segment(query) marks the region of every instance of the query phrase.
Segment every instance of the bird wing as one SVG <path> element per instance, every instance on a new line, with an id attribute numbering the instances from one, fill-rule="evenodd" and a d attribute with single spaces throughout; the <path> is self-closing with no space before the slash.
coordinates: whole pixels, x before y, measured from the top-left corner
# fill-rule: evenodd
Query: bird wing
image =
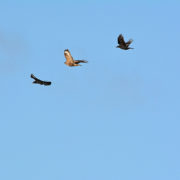
<path id="1" fill-rule="evenodd" d="M 124 40 L 124 38 L 121 33 L 118 38 L 118 44 L 121 45 L 119 44 L 126 46 L 126 44 Z"/>
<path id="2" fill-rule="evenodd" d="M 37 78 L 32 74 L 31 74 L 31 78 L 33 78 L 35 80 L 40 80 Z"/>
<path id="3" fill-rule="evenodd" d="M 73 57 L 72 57 L 70 52 L 67 48 L 65 51 L 64 49 L 64 55 L 66 59 L 66 62 L 69 63 L 74 63 Z"/>
<path id="4" fill-rule="evenodd" d="M 47 81 L 43 81 L 37 78 L 32 74 L 31 75 L 31 79 L 32 77 L 35 81 L 33 83 L 44 85 L 51 85 L 51 82 Z"/>
<path id="5" fill-rule="evenodd" d="M 74 60 L 75 64 L 83 63 L 87 63 L 89 61 L 83 60 Z"/>
<path id="6" fill-rule="evenodd" d="M 49 81 L 43 81 L 43 84 L 47 86 L 47 85 L 51 85 L 51 82 Z"/>
<path id="7" fill-rule="evenodd" d="M 126 45 L 129 46 L 133 41 L 131 38 L 130 40 L 126 42 Z"/>

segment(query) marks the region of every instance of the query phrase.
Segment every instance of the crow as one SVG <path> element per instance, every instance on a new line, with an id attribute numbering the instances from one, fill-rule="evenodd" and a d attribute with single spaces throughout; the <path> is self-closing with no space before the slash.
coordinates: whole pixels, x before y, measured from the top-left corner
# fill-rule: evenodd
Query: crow
<path id="1" fill-rule="evenodd" d="M 64 55 L 66 59 L 66 61 L 64 63 L 68 66 L 72 67 L 73 66 L 82 66 L 78 63 L 86 63 L 89 61 L 83 60 L 74 60 L 72 56 L 71 55 L 70 51 L 67 49 L 64 50 Z"/>
<path id="2" fill-rule="evenodd" d="M 37 78 L 36 78 L 32 73 L 30 77 L 34 79 L 36 81 L 33 81 L 33 83 L 47 86 L 52 84 L 50 83 L 52 82 L 47 81 L 43 81 Z"/>
<path id="3" fill-rule="evenodd" d="M 131 39 L 129 41 L 125 42 L 124 39 L 123 35 L 121 33 L 118 38 L 118 42 L 119 46 L 118 44 L 117 48 L 120 48 L 124 50 L 133 49 L 135 49 L 128 46 L 134 41 Z"/>

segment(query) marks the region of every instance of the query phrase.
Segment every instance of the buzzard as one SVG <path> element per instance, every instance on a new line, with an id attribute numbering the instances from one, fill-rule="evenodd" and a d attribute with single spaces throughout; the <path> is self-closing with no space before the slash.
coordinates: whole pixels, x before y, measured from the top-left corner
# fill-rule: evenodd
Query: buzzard
<path id="1" fill-rule="evenodd" d="M 37 78 L 32 74 L 31 73 L 31 78 L 32 78 L 36 81 L 33 81 L 33 83 L 47 86 L 52 84 L 50 83 L 52 82 L 47 81 L 43 81 Z"/>
<path id="2" fill-rule="evenodd" d="M 72 67 L 73 66 L 82 66 L 78 63 L 86 63 L 89 61 L 83 60 L 74 60 L 72 56 L 71 55 L 70 51 L 67 49 L 64 50 L 64 55 L 66 59 L 66 61 L 64 63 L 68 66 Z"/>
<path id="3" fill-rule="evenodd" d="M 125 42 L 124 39 L 123 35 L 121 33 L 118 38 L 118 42 L 119 46 L 118 44 L 117 48 L 120 48 L 124 50 L 133 49 L 135 49 L 128 46 L 134 41 L 131 39 L 129 41 Z"/>

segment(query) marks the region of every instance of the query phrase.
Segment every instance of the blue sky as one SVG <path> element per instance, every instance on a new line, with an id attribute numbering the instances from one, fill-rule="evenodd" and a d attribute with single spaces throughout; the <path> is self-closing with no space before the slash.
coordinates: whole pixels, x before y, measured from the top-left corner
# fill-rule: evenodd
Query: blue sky
<path id="1" fill-rule="evenodd" d="M 178 1 L 102 1 L 37 1 L 25 2 L 20 0 L 15 2 L 9 1 L 0 1 L 0 78 L 1 82 L 0 121 L 0 179 L 7 180 L 111 180 L 170 180 L 180 180 L 180 145 L 179 141 L 180 135 L 180 115 L 179 111 L 180 103 L 180 86 L 179 81 L 180 73 L 179 69 L 180 63 L 179 45 L 180 37 L 179 9 L 180 5 Z M 64 65 L 64 51 L 67 47 L 75 59 L 85 59 L 90 62 L 80 67 L 71 68 Z M 121 32 L 127 40 L 132 38 L 134 50 L 125 51 L 115 48 L 117 44 L 117 37 Z M 31 73 L 43 80 L 51 80 L 53 84 L 49 87 L 32 84 Z"/>

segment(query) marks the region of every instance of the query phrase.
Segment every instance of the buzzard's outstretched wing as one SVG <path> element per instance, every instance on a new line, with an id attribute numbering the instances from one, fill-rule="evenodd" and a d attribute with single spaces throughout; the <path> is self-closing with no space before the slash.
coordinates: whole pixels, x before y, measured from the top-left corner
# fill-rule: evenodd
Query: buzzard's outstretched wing
<path id="1" fill-rule="evenodd" d="M 124 40 L 124 38 L 121 33 L 118 38 L 118 44 L 121 45 L 126 46 L 126 44 Z"/>
<path id="2" fill-rule="evenodd" d="M 47 85 L 45 86 L 50 85 L 51 85 L 51 82 L 47 81 L 43 81 L 37 78 L 32 74 L 31 73 L 31 78 L 32 78 L 36 81 L 33 81 L 33 83 L 43 85 Z"/>
<path id="3" fill-rule="evenodd" d="M 88 61 L 84 60 L 74 60 L 75 64 L 84 63 L 88 63 Z"/>
<path id="4" fill-rule="evenodd" d="M 74 64 L 74 61 L 72 56 L 71 55 L 70 51 L 67 49 L 64 50 L 64 55 L 66 59 L 66 63 L 69 64 Z"/>

